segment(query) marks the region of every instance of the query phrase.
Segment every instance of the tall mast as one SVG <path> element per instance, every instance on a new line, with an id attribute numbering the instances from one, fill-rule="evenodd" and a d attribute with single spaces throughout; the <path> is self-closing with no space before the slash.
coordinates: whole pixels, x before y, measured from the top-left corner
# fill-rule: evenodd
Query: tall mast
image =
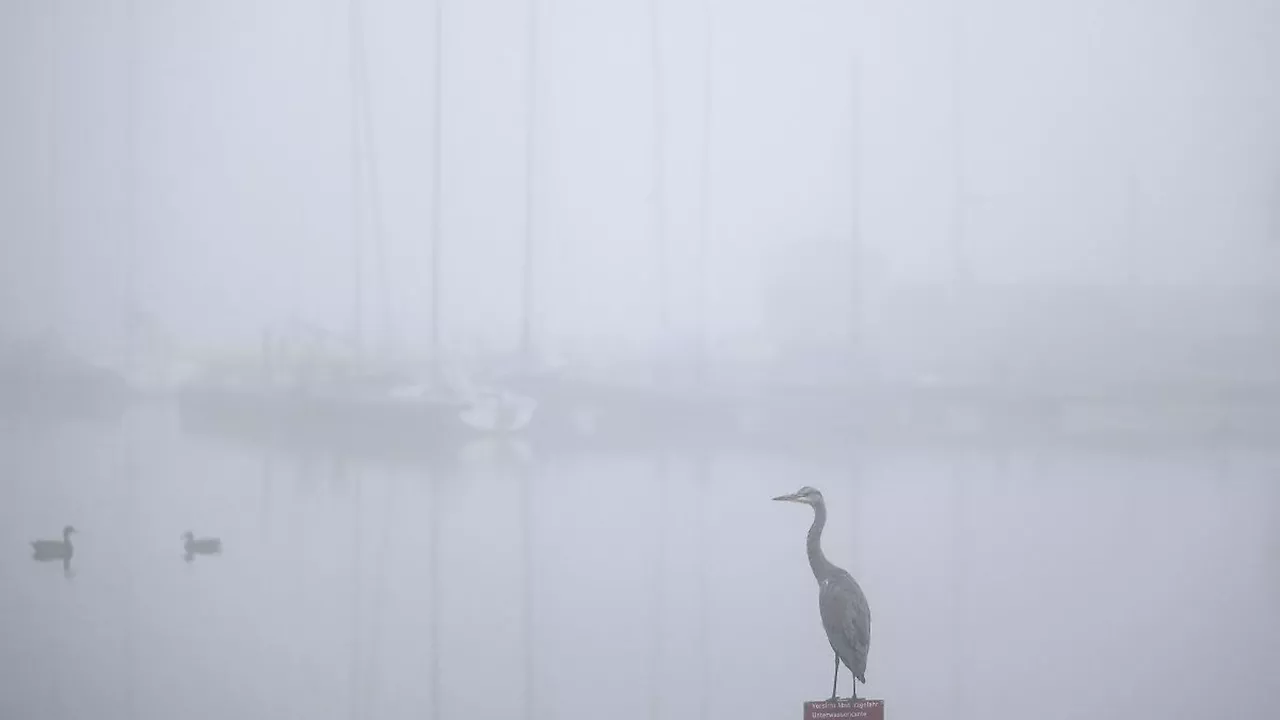
<path id="1" fill-rule="evenodd" d="M 951 234 L 952 248 L 953 279 L 956 286 L 964 286 L 971 278 L 972 267 L 967 233 L 968 199 L 966 183 L 965 121 L 966 117 L 964 103 L 964 12 L 962 3 L 956 3 L 953 15 L 952 62 L 953 82 L 952 86 L 953 146 L 952 178 L 953 190 L 953 210 Z"/>
<path id="2" fill-rule="evenodd" d="M 442 110 L 443 88 L 443 10 L 444 0 L 436 0 L 435 7 L 433 109 L 432 196 L 430 281 L 431 311 L 430 363 L 433 383 L 439 378 L 441 344 L 440 309 L 441 287 L 440 263 L 442 239 L 442 148 L 443 114 Z"/>
<path id="3" fill-rule="evenodd" d="M 382 355 L 390 354 L 393 334 L 385 256 L 385 231 L 381 202 L 368 64 L 360 0 L 348 0 L 351 124 L 352 235 L 354 280 L 353 337 L 357 352 L 364 351 L 364 259 L 361 244 L 366 212 L 372 225 L 373 257 L 378 310 L 377 346 Z M 362 172 L 367 172 L 366 184 L 361 184 Z"/>
<path id="4" fill-rule="evenodd" d="M 382 213 L 378 162 L 368 65 L 368 55 L 365 42 L 363 20 L 358 0 L 352 0 L 352 47 L 354 64 L 355 100 L 359 112 L 361 136 L 361 154 L 367 174 L 368 210 L 371 215 L 375 280 L 379 315 L 378 338 L 379 350 L 385 354 L 390 352 L 392 340 L 392 321 L 389 303 L 389 292 L 385 253 L 385 227 Z"/>
<path id="5" fill-rule="evenodd" d="M 125 148 L 124 253 L 122 313 L 127 369 L 132 372 L 137 361 L 139 322 L 137 263 L 138 259 L 139 233 L 138 202 L 139 162 L 137 145 L 138 97 L 137 61 L 139 34 L 137 28 L 136 0 L 126 0 L 124 21 L 125 63 Z"/>
<path id="6" fill-rule="evenodd" d="M 358 62 L 357 57 L 358 49 L 359 19 L 358 0 L 348 0 L 348 70 L 349 74 L 350 136 L 349 178 L 350 182 L 350 244 L 352 271 L 351 341 L 357 355 L 363 355 L 363 253 L 361 245 L 362 220 L 361 203 L 362 197 L 360 177 L 361 168 L 360 157 L 360 128 L 361 122 Z"/>
<path id="7" fill-rule="evenodd" d="M 859 49 L 855 49 L 852 64 L 850 146 L 850 189 L 851 221 L 850 250 L 852 257 L 852 286 L 849 329 L 851 350 L 855 360 L 853 364 L 855 373 L 863 348 L 863 305 L 865 301 L 865 285 L 866 279 L 865 264 L 866 254 L 863 247 L 862 168 L 862 97 L 861 59 Z"/>
<path id="8" fill-rule="evenodd" d="M 62 272 L 63 250 L 62 226 L 60 217 L 61 199 L 59 194 L 60 136 L 59 128 L 60 110 L 59 98 L 61 65 L 60 60 L 60 0 L 50 0 L 48 7 L 49 40 L 48 118 L 47 160 L 48 166 L 47 189 L 47 223 L 49 262 L 45 303 L 49 311 L 47 317 L 56 334 L 61 334 L 65 302 Z"/>
<path id="9" fill-rule="evenodd" d="M 653 238 L 659 261 L 659 330 L 664 338 L 670 329 L 670 316 L 668 279 L 668 250 L 666 242 L 665 210 L 664 115 L 662 58 L 660 44 L 659 0 L 649 0 L 649 12 L 652 73 L 652 193 L 651 206 Z"/>
<path id="10" fill-rule="evenodd" d="M 532 362 L 532 324 L 535 311 L 534 262 L 535 193 L 534 188 L 536 161 L 536 140 L 535 125 L 536 121 L 537 39 L 538 0 L 529 0 L 527 29 L 525 158 L 525 206 L 524 251 L 522 283 L 523 293 L 522 301 L 521 352 L 526 365 Z"/>
<path id="11" fill-rule="evenodd" d="M 703 143 L 700 174 L 701 192 L 700 231 L 696 264 L 696 308 L 697 328 L 695 356 L 695 378 L 700 384 L 705 376 L 707 360 L 707 271 L 709 248 L 711 241 L 712 196 L 711 190 L 712 124 L 714 77 L 713 72 L 713 20 L 711 0 L 704 0 L 705 25 L 704 30 L 704 56 Z"/>

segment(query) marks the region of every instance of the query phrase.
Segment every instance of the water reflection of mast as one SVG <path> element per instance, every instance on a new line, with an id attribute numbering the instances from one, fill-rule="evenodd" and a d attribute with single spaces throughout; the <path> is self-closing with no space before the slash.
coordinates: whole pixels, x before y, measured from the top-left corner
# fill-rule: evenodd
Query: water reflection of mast
<path id="1" fill-rule="evenodd" d="M 650 583 L 653 590 L 652 606 L 653 610 L 652 634 L 653 638 L 650 662 L 650 701 L 649 712 L 650 720 L 656 720 L 661 714 L 661 679 L 660 674 L 663 649 L 663 602 L 665 597 L 666 561 L 666 522 L 668 510 L 668 501 L 670 465 L 670 458 L 664 454 L 659 457 L 657 472 L 658 496 L 657 521 L 652 525 L 656 534 L 656 546 L 653 578 Z"/>
<path id="2" fill-rule="evenodd" d="M 425 483 L 430 493 L 429 503 L 430 549 L 430 661 L 429 665 L 431 714 L 431 720 L 440 720 L 440 673 L 439 650 L 441 642 L 439 616 L 440 537 L 441 514 L 440 509 L 440 494 L 435 484 L 437 477 L 432 477 L 430 471 Z"/>
<path id="3" fill-rule="evenodd" d="M 360 717 L 359 699 L 361 699 L 360 664 L 360 590 L 362 578 L 362 557 L 361 478 L 355 477 L 353 481 L 352 554 L 352 569 L 351 592 L 352 622 L 349 646 L 350 659 L 349 678 L 350 711 L 352 719 Z"/>
<path id="4" fill-rule="evenodd" d="M 126 594 L 125 645 L 125 665 L 127 674 L 123 704 L 125 717 L 138 717 L 136 705 L 138 676 L 137 669 L 137 611 L 138 597 L 134 566 L 132 561 L 125 561 L 124 566 Z M 133 427 L 125 426 L 121 438 L 122 459 L 118 465 L 119 474 L 123 477 L 117 477 L 117 481 L 123 481 L 125 486 L 125 523 L 127 539 L 130 547 L 137 547 L 138 503 L 136 453 Z"/>
<path id="5" fill-rule="evenodd" d="M 259 515 L 259 529 L 260 537 L 265 541 L 270 523 L 270 504 L 274 472 L 274 464 L 272 455 L 270 451 L 264 451 L 262 455 L 261 472 L 261 501 Z"/>
<path id="6" fill-rule="evenodd" d="M 534 616 L 533 609 L 535 564 L 533 521 L 534 523 L 533 490 L 534 474 L 531 468 L 521 464 L 519 470 L 521 476 L 523 524 L 523 563 L 525 570 L 523 580 L 523 611 L 524 649 L 523 666 L 526 694 L 524 708 L 524 720 L 532 720 L 536 715 L 536 700 L 534 670 Z"/>
<path id="7" fill-rule="evenodd" d="M 964 606 L 965 581 L 964 550 L 967 546 L 964 517 L 964 466 L 953 469 L 951 502 L 952 530 L 951 546 L 952 558 L 950 563 L 952 607 L 952 620 L 950 624 L 953 644 L 953 697 L 952 704 L 953 712 L 962 712 L 959 717 L 968 717 L 967 695 L 964 682 L 965 672 L 965 658 L 963 638 L 972 637 L 965 629 L 966 618 Z"/>
<path id="8" fill-rule="evenodd" d="M 298 499 L 313 496 L 319 483 L 316 462 L 309 448 L 302 450 L 296 457 L 295 472 L 295 487 L 298 498 L 289 504 L 290 509 L 289 526 L 285 535 L 293 547 L 301 550 L 309 547 L 306 506 Z M 293 574 L 294 592 L 293 607 L 305 607 L 314 596 L 308 587 L 307 561 L 304 554 L 303 559 L 288 564 Z M 304 678 L 306 668 L 302 660 L 304 650 L 295 647 L 289 668 L 294 677 L 294 682 L 305 687 L 309 681 Z M 303 625 L 305 619 L 302 613 L 289 613 L 287 621 L 292 627 L 292 632 L 303 637 L 308 636 L 311 630 Z"/>
<path id="9" fill-rule="evenodd" d="M 698 505 L 695 524 L 697 531 L 697 553 L 698 619 L 700 656 L 701 660 L 699 669 L 700 687 L 699 718 L 705 720 L 709 717 L 710 648 L 708 622 L 708 612 L 710 605 L 708 596 L 711 585 L 708 580 L 709 568 L 707 561 L 710 549 L 707 527 L 710 519 L 709 507 L 711 494 L 711 459 L 705 451 L 698 451 L 694 458 L 695 468 L 694 482 L 697 488 Z"/>
<path id="10" fill-rule="evenodd" d="M 384 504 L 381 515 L 381 530 L 376 565 L 372 620 L 370 660 L 365 687 L 365 701 L 364 706 L 367 716 L 373 716 L 371 709 L 377 697 L 377 686 L 380 670 L 380 648 L 381 620 L 384 614 L 384 601 L 386 589 L 386 559 L 389 552 L 392 519 L 396 505 L 398 484 L 398 478 L 392 480 L 384 494 Z"/>

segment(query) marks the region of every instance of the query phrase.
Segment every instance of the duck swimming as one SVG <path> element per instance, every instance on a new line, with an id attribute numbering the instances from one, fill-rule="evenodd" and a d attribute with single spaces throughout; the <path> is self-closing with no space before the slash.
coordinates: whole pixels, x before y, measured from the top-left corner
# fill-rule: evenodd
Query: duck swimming
<path id="1" fill-rule="evenodd" d="M 37 561 L 69 561 L 75 552 L 69 536 L 77 532 L 73 526 L 68 525 L 64 527 L 61 540 L 37 540 L 30 543 L 33 548 L 33 559 Z"/>
<path id="2" fill-rule="evenodd" d="M 191 562 L 195 555 L 210 555 L 221 554 L 222 547 L 220 538 L 195 538 L 191 531 L 188 531 L 183 534 L 185 556 L 186 562 Z"/>

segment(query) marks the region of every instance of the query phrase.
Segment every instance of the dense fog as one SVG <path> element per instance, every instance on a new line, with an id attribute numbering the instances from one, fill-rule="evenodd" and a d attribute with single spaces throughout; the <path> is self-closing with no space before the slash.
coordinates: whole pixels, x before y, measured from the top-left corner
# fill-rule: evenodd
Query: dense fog
<path id="1" fill-rule="evenodd" d="M 350 0 L 3 0 L 0 23 L 0 718 L 577 718 L 782 718 L 828 696 L 834 658 L 804 540 L 815 511 L 771 500 L 811 485 L 825 498 L 824 552 L 864 589 L 874 623 L 859 697 L 883 699 L 889 718 L 1267 718 L 1280 657 L 1280 185 L 1280 4 L 1261 0 L 998 1 Z M 837 664 L 841 699 L 855 691 L 848 667 Z"/>

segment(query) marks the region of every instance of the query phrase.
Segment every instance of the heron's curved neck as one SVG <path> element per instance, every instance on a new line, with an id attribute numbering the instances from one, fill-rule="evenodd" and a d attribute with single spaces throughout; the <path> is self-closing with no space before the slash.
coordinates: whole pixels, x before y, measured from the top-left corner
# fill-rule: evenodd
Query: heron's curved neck
<path id="1" fill-rule="evenodd" d="M 70 538 L 72 532 L 64 530 L 63 535 L 63 543 L 67 545 L 71 544 Z"/>
<path id="2" fill-rule="evenodd" d="M 827 520 L 827 515 L 824 503 L 813 504 L 814 519 L 807 536 L 807 554 L 811 567 L 816 579 L 820 582 L 829 575 L 832 567 L 830 562 L 826 558 L 821 546 L 821 536 Z"/>

